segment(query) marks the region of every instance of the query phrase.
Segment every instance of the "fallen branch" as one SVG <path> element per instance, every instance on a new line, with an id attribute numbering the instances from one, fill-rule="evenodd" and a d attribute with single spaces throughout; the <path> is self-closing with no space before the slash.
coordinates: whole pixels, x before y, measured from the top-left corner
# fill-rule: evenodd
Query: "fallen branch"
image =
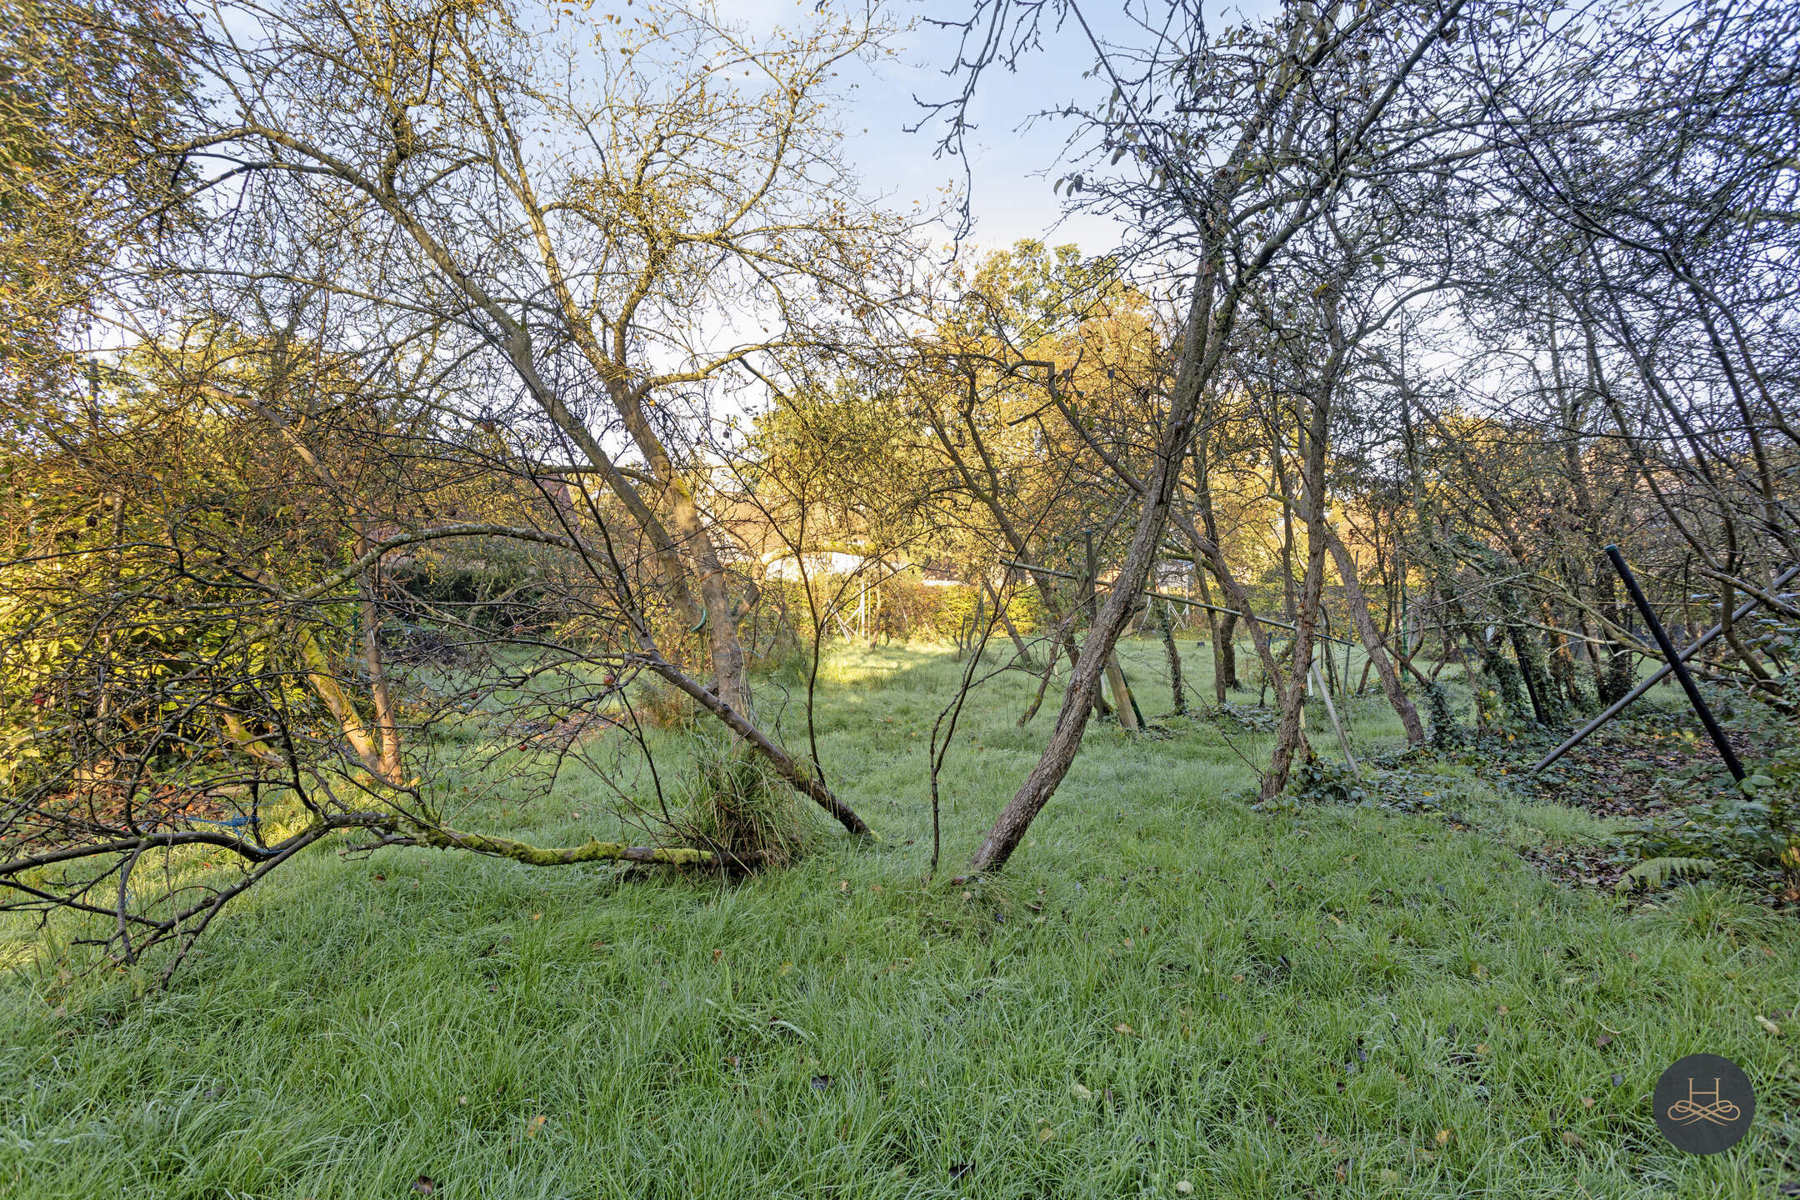
<path id="1" fill-rule="evenodd" d="M 652 864 L 748 867 L 760 862 L 762 854 L 720 852 L 688 847 L 635 846 L 624 843 L 593 840 L 570 847 L 540 847 L 522 842 L 438 826 L 420 828 L 418 833 L 389 839 L 383 844 L 422 846 L 443 849 L 461 849 L 476 853 L 509 859 L 534 866 L 570 865 L 587 862 L 618 861 Z"/>

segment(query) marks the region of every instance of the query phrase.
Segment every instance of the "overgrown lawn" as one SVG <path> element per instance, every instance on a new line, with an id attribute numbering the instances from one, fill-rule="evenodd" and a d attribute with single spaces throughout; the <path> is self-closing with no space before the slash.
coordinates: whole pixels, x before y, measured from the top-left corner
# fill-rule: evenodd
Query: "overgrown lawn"
<path id="1" fill-rule="evenodd" d="M 130 976 L 62 973 L 7 926 L 12 965 L 0 974 L 0 1194 L 22 1197 L 918 1197 L 1230 1196 L 1769 1197 L 1800 1172 L 1800 923 L 1712 885 L 1681 888 L 1653 904 L 1560 887 L 1519 854 L 1606 844 L 1612 820 L 1521 797 L 1469 768 L 1420 768 L 1440 806 L 1409 814 L 1371 806 L 1251 809 L 1247 796 L 1269 736 L 1228 723 L 1170 720 L 1141 740 L 1096 723 L 1063 788 L 1003 877 L 975 886 L 951 880 L 1030 763 L 1054 713 L 1015 727 L 1036 681 L 1011 672 L 971 701 L 945 781 L 945 869 L 927 885 L 926 739 L 960 669 L 943 651 L 894 648 L 836 654 L 819 704 L 819 743 L 834 785 L 883 836 L 863 849 L 832 835 L 798 866 L 740 883 L 598 868 L 542 869 L 423 850 L 304 857 L 221 919 L 166 993 L 138 993 Z M 1655 1131 L 1648 1097 L 1662 1068 L 1696 1050 L 1733 1057 L 1758 1087 L 1757 1121 L 1743 1144 L 1711 1159 L 1679 1154 Z M 492 830 L 552 842 L 608 834 L 601 794 L 570 775 L 555 796 L 489 813 Z M 1169 709 L 1156 643 L 1126 650 L 1146 715 Z M 1397 728 L 1376 697 L 1351 706 L 1361 750 L 1392 748 Z M 805 745 L 800 713 L 783 714 L 789 744 Z M 1189 674 L 1210 697 L 1203 654 L 1189 654 Z"/>

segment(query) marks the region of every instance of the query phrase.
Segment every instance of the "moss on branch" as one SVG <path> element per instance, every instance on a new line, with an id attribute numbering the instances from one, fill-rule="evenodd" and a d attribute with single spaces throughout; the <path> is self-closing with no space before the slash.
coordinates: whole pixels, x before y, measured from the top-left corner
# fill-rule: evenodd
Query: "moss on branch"
<path id="1" fill-rule="evenodd" d="M 541 847 L 514 840 L 458 831 L 445 827 L 426 827 L 418 830 L 410 839 L 418 844 L 444 849 L 458 849 L 505 858 L 535 866 L 569 865 L 584 862 L 623 861 L 672 865 L 727 865 L 727 859 L 712 851 L 687 847 L 632 846 L 626 843 L 591 840 L 576 846 L 560 847 Z M 733 855 L 728 858 L 732 865 L 747 865 L 750 857 Z"/>

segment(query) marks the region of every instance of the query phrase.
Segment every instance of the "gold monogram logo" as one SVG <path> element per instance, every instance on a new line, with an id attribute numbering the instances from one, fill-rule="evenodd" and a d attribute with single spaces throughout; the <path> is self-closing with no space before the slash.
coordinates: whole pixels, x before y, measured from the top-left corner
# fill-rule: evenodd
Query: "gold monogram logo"
<path id="1" fill-rule="evenodd" d="M 1713 1077 L 1714 1088 L 1709 1092 L 1695 1089 L 1696 1080 L 1691 1075 L 1688 1079 L 1688 1097 L 1671 1104 L 1667 1110 L 1669 1120 L 1685 1126 L 1705 1122 L 1720 1125 L 1728 1125 L 1738 1120 L 1742 1110 L 1732 1101 L 1720 1098 L 1720 1082 L 1718 1077 Z"/>

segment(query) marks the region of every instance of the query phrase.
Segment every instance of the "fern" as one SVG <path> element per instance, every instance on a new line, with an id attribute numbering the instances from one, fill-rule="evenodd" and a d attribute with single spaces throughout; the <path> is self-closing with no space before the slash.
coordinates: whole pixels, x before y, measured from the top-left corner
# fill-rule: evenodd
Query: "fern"
<path id="1" fill-rule="evenodd" d="M 1718 865 L 1716 859 L 1672 856 L 1662 856 L 1645 860 L 1624 873 L 1615 886 L 1621 890 L 1639 883 L 1648 890 L 1655 890 L 1675 877 L 1706 875 Z"/>

